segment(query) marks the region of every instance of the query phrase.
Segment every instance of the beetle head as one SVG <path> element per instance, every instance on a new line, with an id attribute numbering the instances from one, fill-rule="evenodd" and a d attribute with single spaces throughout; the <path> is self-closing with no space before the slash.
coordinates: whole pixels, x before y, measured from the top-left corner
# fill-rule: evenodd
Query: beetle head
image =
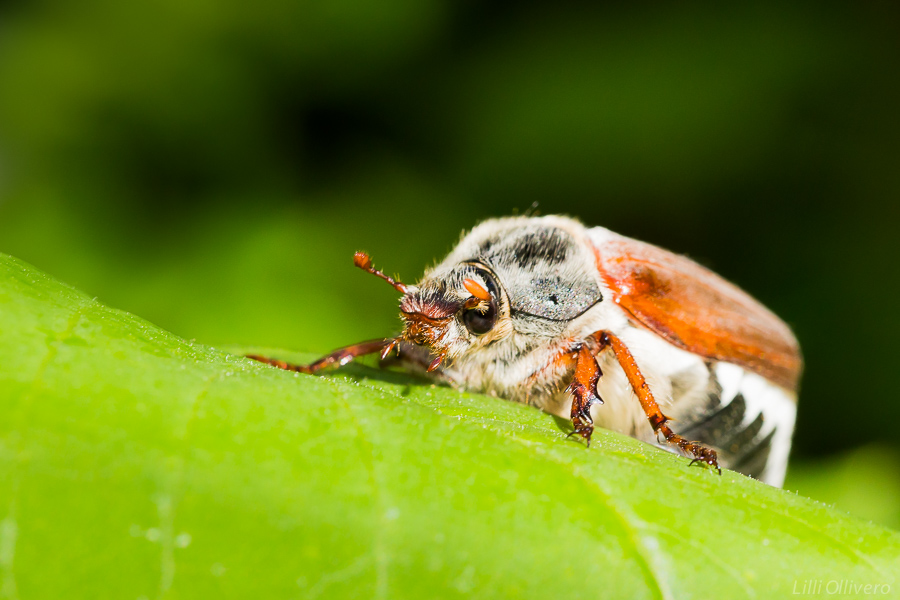
<path id="1" fill-rule="evenodd" d="M 468 233 L 445 259 L 427 273 L 417 286 L 407 286 L 374 269 L 368 256 L 358 252 L 354 260 L 357 266 L 386 280 L 403 295 L 400 305 L 404 326 L 403 332 L 387 346 L 384 356 L 398 343 L 405 342 L 428 348 L 433 356 L 432 371 L 444 360 L 460 359 L 503 339 L 513 344 L 498 343 L 482 354 L 481 362 L 494 360 L 500 355 L 511 357 L 526 351 L 529 343 L 562 336 L 572 322 L 602 300 L 595 254 L 583 226 L 572 220 L 558 217 L 512 217 L 485 221 Z"/>
<path id="2" fill-rule="evenodd" d="M 401 316 L 404 320 L 404 330 L 385 349 L 383 357 L 399 342 L 407 342 L 428 348 L 434 359 L 428 370 L 435 370 L 444 360 L 457 358 L 474 347 L 479 347 L 503 336 L 510 331 L 508 312 L 503 294 L 496 277 L 487 266 L 474 262 L 460 263 L 449 269 L 431 273 L 417 286 L 406 285 L 374 269 L 367 254 L 358 252 L 353 259 L 356 266 L 386 280 L 396 289 L 404 294 L 400 302 Z"/>

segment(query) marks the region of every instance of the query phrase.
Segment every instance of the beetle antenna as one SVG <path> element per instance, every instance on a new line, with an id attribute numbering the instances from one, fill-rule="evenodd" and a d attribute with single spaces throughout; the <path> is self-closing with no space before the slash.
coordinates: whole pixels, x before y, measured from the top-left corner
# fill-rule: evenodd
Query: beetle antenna
<path id="1" fill-rule="evenodd" d="M 360 251 L 354 254 L 354 265 L 359 268 L 383 279 L 393 286 L 397 290 L 402 293 L 406 294 L 408 290 L 408 286 L 398 281 L 376 269 L 372 265 L 372 261 L 368 254 Z"/>

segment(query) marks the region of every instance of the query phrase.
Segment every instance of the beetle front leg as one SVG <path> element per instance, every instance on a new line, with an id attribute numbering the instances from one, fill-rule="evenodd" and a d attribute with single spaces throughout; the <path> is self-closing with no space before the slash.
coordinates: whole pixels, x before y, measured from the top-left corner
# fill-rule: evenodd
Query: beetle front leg
<path id="1" fill-rule="evenodd" d="M 597 393 L 597 383 L 602 373 L 593 352 L 587 344 L 582 344 L 575 356 L 575 370 L 572 381 L 565 391 L 574 395 L 570 414 L 575 429 L 568 435 L 579 435 L 586 440 L 588 447 L 594 427 L 590 412 L 592 404 L 604 402 Z"/>
<path id="2" fill-rule="evenodd" d="M 394 340 L 377 339 L 364 342 L 338 349 L 331 353 L 308 365 L 294 365 L 281 360 L 255 355 L 246 355 L 246 357 L 279 368 L 302 373 L 311 374 L 332 365 L 343 366 L 360 356 L 376 353 L 386 354 L 395 344 Z"/>

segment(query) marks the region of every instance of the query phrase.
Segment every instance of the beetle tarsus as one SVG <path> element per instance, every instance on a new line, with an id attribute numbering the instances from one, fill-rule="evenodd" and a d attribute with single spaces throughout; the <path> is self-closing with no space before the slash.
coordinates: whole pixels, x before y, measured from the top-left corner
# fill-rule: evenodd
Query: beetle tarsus
<path id="1" fill-rule="evenodd" d="M 721 476 L 721 469 L 718 464 L 717 452 L 713 449 L 706 446 L 698 442 L 688 440 L 674 433 L 668 426 L 665 420 L 659 425 L 658 432 L 661 432 L 669 443 L 675 445 L 687 456 L 692 458 L 688 466 L 692 466 L 696 463 L 704 464 L 715 469 Z"/>
<path id="2" fill-rule="evenodd" d="M 686 451 L 689 452 L 694 458 L 690 461 L 689 466 L 692 466 L 696 463 L 705 464 L 716 469 L 719 475 L 721 475 L 722 471 L 718 464 L 716 451 L 696 442 L 688 442 L 690 449 Z"/>
<path id="3" fill-rule="evenodd" d="M 594 428 L 591 423 L 578 422 L 574 423 L 575 427 L 567 436 L 567 438 L 577 435 L 581 436 L 585 441 L 587 449 L 590 447 L 591 437 Z"/>

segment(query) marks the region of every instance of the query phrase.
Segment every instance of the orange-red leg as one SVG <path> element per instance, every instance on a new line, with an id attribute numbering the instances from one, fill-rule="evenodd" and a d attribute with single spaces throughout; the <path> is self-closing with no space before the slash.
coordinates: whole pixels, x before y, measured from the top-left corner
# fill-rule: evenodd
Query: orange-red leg
<path id="1" fill-rule="evenodd" d="M 691 464 L 701 462 L 714 467 L 721 475 L 721 471 L 717 463 L 717 452 L 697 442 L 689 441 L 673 432 L 668 425 L 669 419 L 663 414 L 655 400 L 643 375 L 630 351 L 618 337 L 607 331 L 601 331 L 593 335 L 603 346 L 610 346 L 623 369 L 654 431 L 662 434 L 668 442 L 677 446 L 687 455 L 692 457 Z"/>
<path id="2" fill-rule="evenodd" d="M 566 391 L 573 394 L 571 413 L 574 429 L 569 435 L 579 435 L 586 440 L 588 447 L 594 427 L 590 411 L 592 404 L 603 402 L 597 392 L 597 383 L 602 373 L 595 357 L 595 353 L 587 344 L 583 344 L 575 355 L 575 366 L 573 379 Z"/>
<path id="3" fill-rule="evenodd" d="M 393 340 L 378 339 L 368 341 L 338 349 L 331 353 L 308 365 L 294 365 L 281 360 L 255 355 L 247 355 L 248 358 L 286 370 L 310 374 L 333 365 L 343 366 L 360 356 L 376 353 L 382 353 L 394 345 Z"/>

